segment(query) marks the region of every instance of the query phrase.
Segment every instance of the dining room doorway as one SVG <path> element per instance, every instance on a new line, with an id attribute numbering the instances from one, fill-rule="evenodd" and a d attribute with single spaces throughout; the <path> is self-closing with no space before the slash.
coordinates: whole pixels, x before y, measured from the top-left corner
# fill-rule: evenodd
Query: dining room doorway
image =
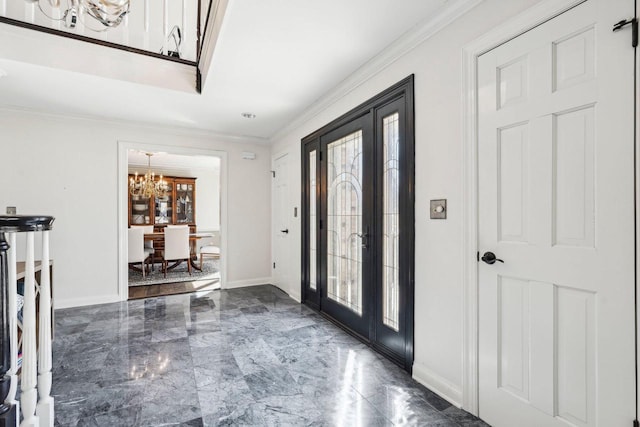
<path id="1" fill-rule="evenodd" d="M 119 147 L 119 261 L 119 294 L 121 300 L 194 292 L 209 292 L 221 288 L 225 277 L 226 265 L 226 217 L 225 213 L 226 199 L 226 152 L 120 142 Z"/>

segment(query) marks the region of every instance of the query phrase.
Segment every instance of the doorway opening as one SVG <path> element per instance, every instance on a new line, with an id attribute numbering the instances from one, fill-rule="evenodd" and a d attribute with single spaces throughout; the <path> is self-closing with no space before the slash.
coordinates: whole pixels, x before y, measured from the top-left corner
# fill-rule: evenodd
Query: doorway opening
<path id="1" fill-rule="evenodd" d="M 226 178 L 226 152 L 120 142 L 119 147 L 119 170 L 120 274 L 119 293 L 122 300 L 193 292 L 206 293 L 223 287 L 226 268 Z M 144 193 L 145 174 L 152 177 L 153 189 Z"/>

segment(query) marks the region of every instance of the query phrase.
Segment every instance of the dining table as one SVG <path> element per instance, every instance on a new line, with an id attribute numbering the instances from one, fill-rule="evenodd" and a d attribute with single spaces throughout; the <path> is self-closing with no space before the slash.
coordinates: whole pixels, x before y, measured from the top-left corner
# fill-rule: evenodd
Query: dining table
<path id="1" fill-rule="evenodd" d="M 197 260 L 197 256 L 196 245 L 198 240 L 205 238 L 210 238 L 214 237 L 214 234 L 210 232 L 197 232 L 189 234 L 189 238 L 191 255 L 189 261 L 192 267 L 199 271 L 203 271 L 201 269 L 195 261 Z M 152 233 L 144 233 L 144 241 L 153 241 L 155 247 L 157 241 L 157 246 L 163 248 L 164 246 L 164 232 L 156 232 Z M 166 268 L 171 269 L 176 267 L 182 263 L 182 260 L 180 260 Z"/>

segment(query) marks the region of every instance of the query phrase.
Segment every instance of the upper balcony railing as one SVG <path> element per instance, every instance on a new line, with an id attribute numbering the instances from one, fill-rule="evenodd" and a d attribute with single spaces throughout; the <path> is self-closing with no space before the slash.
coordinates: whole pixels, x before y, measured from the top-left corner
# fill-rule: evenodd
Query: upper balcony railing
<path id="1" fill-rule="evenodd" d="M 0 0 L 0 22 L 6 23 L 121 49 L 192 65 L 197 64 L 201 48 L 201 35 L 213 0 L 137 0 L 129 2 L 129 12 L 124 15 L 121 22 L 116 26 L 108 27 L 84 13 L 66 13 L 74 3 L 81 12 L 84 2 L 102 3 L 96 0 Z"/>

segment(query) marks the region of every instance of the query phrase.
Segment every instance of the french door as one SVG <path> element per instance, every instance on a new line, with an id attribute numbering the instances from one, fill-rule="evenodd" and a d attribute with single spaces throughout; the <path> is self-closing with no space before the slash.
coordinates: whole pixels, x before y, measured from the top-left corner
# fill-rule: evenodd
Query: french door
<path id="1" fill-rule="evenodd" d="M 414 172 L 412 82 L 410 77 L 303 140 L 303 276 L 302 291 L 304 302 L 317 309 L 353 332 L 409 371 L 413 358 L 413 176 Z"/>
<path id="2" fill-rule="evenodd" d="M 320 163 L 321 177 L 321 186 L 325 190 L 319 204 L 321 208 L 322 227 L 319 231 L 321 252 L 321 283 L 325 286 L 320 296 L 322 310 L 363 337 L 369 336 L 369 323 L 371 304 L 372 290 L 374 271 L 372 263 L 373 237 L 371 230 L 373 207 L 373 187 L 365 184 L 372 181 L 372 146 L 363 142 L 371 139 L 370 118 L 371 112 L 321 136 L 320 145 L 323 158 Z"/>

